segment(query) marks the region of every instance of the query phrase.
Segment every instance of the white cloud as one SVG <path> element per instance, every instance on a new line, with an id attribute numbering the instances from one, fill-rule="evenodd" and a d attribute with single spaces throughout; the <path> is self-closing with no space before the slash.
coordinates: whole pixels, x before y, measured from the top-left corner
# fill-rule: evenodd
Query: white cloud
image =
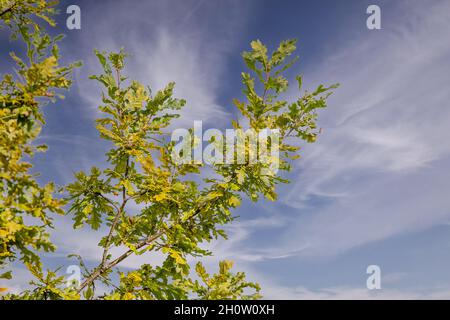
<path id="1" fill-rule="evenodd" d="M 450 299 L 450 289 L 438 289 L 428 292 L 421 292 L 412 291 L 391 289 L 369 290 L 365 288 L 347 287 L 333 287 L 314 290 L 299 286 L 300 287 L 281 286 L 265 284 L 263 293 L 264 299 L 271 299 L 280 300 L 284 299 L 291 300 L 295 299 L 298 300 L 418 300 L 435 299 L 439 300 Z"/>
<path id="2" fill-rule="evenodd" d="M 88 227 L 75 230 L 72 229 L 73 222 L 67 217 L 56 219 L 55 228 L 52 237 L 58 248 L 56 254 L 51 254 L 50 257 L 67 257 L 68 254 L 76 254 L 81 256 L 86 263 L 98 264 L 102 258 L 103 249 L 97 245 L 103 236 L 107 234 L 106 229 L 95 232 Z M 151 252 L 141 255 L 132 255 L 120 263 L 118 267 L 137 269 L 143 264 L 160 265 L 164 259 L 163 255 L 159 252 Z M 129 249 L 125 247 L 113 247 L 110 251 L 113 258 L 119 256 Z M 69 259 L 67 259 L 67 263 L 69 263 Z M 76 262 L 76 260 L 70 260 L 71 261 Z"/>
<path id="3" fill-rule="evenodd" d="M 84 46 L 92 48 L 93 44 L 100 50 L 116 51 L 123 47 L 129 53 L 127 75 L 132 79 L 136 79 L 151 86 L 153 92 L 163 88 L 170 82 L 176 82 L 175 97 L 187 99 L 187 106 L 180 112 L 181 116 L 176 122 L 177 126 L 191 127 L 194 120 L 214 121 L 216 126 L 225 121 L 227 113 L 218 102 L 218 95 L 225 84 L 221 80 L 227 54 L 233 51 L 237 32 L 244 22 L 242 18 L 246 10 L 246 6 L 239 2 L 233 1 L 223 4 L 213 4 L 203 1 L 190 1 L 173 3 L 160 1 L 156 2 L 141 2 L 132 6 L 119 2 L 107 7 L 104 14 L 111 17 L 116 17 L 120 24 L 107 20 L 88 26 L 90 33 Z M 93 109 L 100 103 L 100 88 L 91 81 L 86 80 L 87 76 L 99 70 L 96 58 L 91 54 L 85 60 L 85 67 L 82 73 L 78 75 L 80 94 Z M 200 15 L 204 18 L 195 20 Z M 215 32 L 210 31 L 215 25 Z"/>
<path id="4" fill-rule="evenodd" d="M 213 256 L 206 259 L 211 267 L 216 266 L 219 261 L 226 259 L 236 261 L 239 269 L 249 263 L 254 262 L 267 260 L 282 259 L 298 254 L 304 248 L 297 248 L 294 250 L 284 251 L 272 248 L 262 248 L 256 244 L 252 245 L 250 238 L 259 232 L 263 232 L 268 229 L 272 228 L 280 228 L 281 231 L 286 225 L 287 221 L 274 215 L 270 215 L 252 219 L 243 220 L 239 220 L 229 225 L 224 227 L 228 236 L 227 240 L 220 239 L 209 244 L 207 248 L 213 252 Z"/>
<path id="5" fill-rule="evenodd" d="M 309 71 L 305 78 L 343 84 L 333 97 L 329 109 L 323 112 L 324 133 L 316 144 L 305 146 L 300 168 L 290 193 L 283 199 L 285 203 L 300 211 L 308 207 L 311 197 L 318 196 L 326 197 L 329 203 L 316 210 L 311 217 L 299 216 L 296 223 L 290 225 L 289 230 L 281 242 L 287 249 L 306 243 L 310 245 L 305 254 L 336 254 L 354 247 L 402 233 L 420 230 L 448 221 L 450 215 L 448 193 L 450 145 L 447 141 L 450 131 L 450 91 L 445 87 L 450 81 L 448 26 L 450 15 L 450 6 L 449 2 L 417 3 L 402 2 L 403 17 L 390 24 L 385 24 L 377 34 L 366 31 L 357 39 L 330 53 L 318 69 Z"/>
<path id="6" fill-rule="evenodd" d="M 33 278 L 31 274 L 27 269 L 20 267 L 15 267 L 13 270 L 13 279 L 9 280 L 4 279 L 0 279 L 0 287 L 7 289 L 6 293 L 11 294 L 18 294 L 24 290 L 29 288 L 28 284 Z"/>

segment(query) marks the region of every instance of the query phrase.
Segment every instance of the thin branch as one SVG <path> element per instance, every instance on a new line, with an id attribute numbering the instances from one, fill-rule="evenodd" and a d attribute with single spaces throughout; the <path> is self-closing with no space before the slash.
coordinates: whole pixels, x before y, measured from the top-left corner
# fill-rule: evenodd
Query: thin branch
<path id="1" fill-rule="evenodd" d="M 103 253 L 101 263 L 99 267 L 100 269 L 105 266 L 108 256 L 110 246 L 112 238 L 114 231 L 116 228 L 120 218 L 122 215 L 127 202 L 128 202 L 129 198 L 126 198 L 126 189 L 124 185 L 122 188 L 122 202 L 121 206 L 117 210 L 115 217 L 108 234 Z M 128 177 L 129 165 L 129 157 L 128 155 L 126 163 L 126 167 L 124 177 L 126 178 Z"/>
<path id="2" fill-rule="evenodd" d="M 89 285 L 94 281 L 106 271 L 111 269 L 134 253 L 137 250 L 141 249 L 146 246 L 151 244 L 165 234 L 167 231 L 173 229 L 170 227 L 166 230 L 157 232 L 157 233 L 148 237 L 144 240 L 140 242 L 135 246 L 134 250 L 129 249 L 111 262 L 107 264 L 100 264 L 93 272 L 80 286 L 78 290 L 79 294 L 85 287 Z M 185 222 L 189 221 L 196 217 L 206 206 L 206 202 L 195 210 L 195 211 Z M 214 204 L 219 199 L 217 198 L 210 202 L 210 204 Z M 231 178 L 232 179 L 236 178 L 236 174 L 233 174 Z"/>
<path id="3" fill-rule="evenodd" d="M 101 197 L 115 208 L 117 212 L 119 210 L 119 206 L 118 208 L 117 205 L 110 199 L 105 196 L 99 192 L 95 194 Z"/>
<path id="4" fill-rule="evenodd" d="M 105 245 L 105 248 L 102 261 L 98 267 L 94 269 L 92 273 L 80 286 L 77 291 L 79 293 L 86 287 L 95 281 L 98 277 L 102 276 L 105 272 L 113 268 L 121 262 L 127 258 L 135 252 L 151 244 L 157 240 L 165 234 L 165 233 L 173 228 L 172 226 L 165 230 L 161 230 L 154 234 L 149 236 L 145 239 L 138 243 L 133 250 L 129 249 L 123 253 L 111 262 L 107 263 L 107 254 L 108 252 L 113 230 L 114 230 L 121 213 L 126 203 L 130 198 L 126 198 L 126 191 L 127 190 L 123 189 L 123 202 L 121 207 L 110 230 L 107 241 Z M 185 222 L 190 221 L 198 215 L 207 205 L 205 202 L 200 206 L 195 211 Z M 127 159 L 127 165 L 125 173 L 125 176 L 128 176 L 129 164 L 129 156 Z M 237 175 L 236 173 L 232 173 L 231 179 L 236 179 Z M 214 204 L 218 200 L 217 198 L 212 201 L 208 204 Z"/>
<path id="5" fill-rule="evenodd" d="M 83 289 L 94 281 L 106 271 L 114 267 L 122 261 L 131 255 L 134 251 L 130 249 L 124 253 L 114 260 L 104 266 L 101 266 L 95 269 L 93 273 L 81 284 L 78 290 L 79 294 Z M 136 247 L 136 251 L 140 249 L 156 240 L 165 233 L 161 231 L 156 234 L 139 243 Z"/>
<path id="6" fill-rule="evenodd" d="M 117 210 L 114 220 L 112 224 L 108 233 L 107 238 L 103 252 L 102 259 L 100 266 L 101 267 L 103 267 L 105 265 L 108 255 L 110 245 L 113 233 L 118 223 L 119 219 L 121 215 L 121 210 Z"/>
<path id="7" fill-rule="evenodd" d="M 106 271 L 114 267 L 121 262 L 127 258 L 136 251 L 146 246 L 151 244 L 162 236 L 167 232 L 165 231 L 160 231 L 155 234 L 150 236 L 146 239 L 137 244 L 134 250 L 129 249 L 121 255 L 109 263 L 107 264 L 100 264 L 94 271 L 80 286 L 78 290 L 79 294 L 83 289 L 94 281 Z M 189 217 L 187 221 L 192 219 L 200 213 L 206 205 L 200 207 Z M 172 227 L 169 227 L 168 230 L 172 229 Z M 214 200 L 217 201 L 217 199 Z"/>
<path id="8" fill-rule="evenodd" d="M 0 13 L 0 17 L 2 17 L 9 12 L 10 12 L 16 7 L 17 3 L 18 2 L 14 2 L 11 6 L 1 12 Z"/>

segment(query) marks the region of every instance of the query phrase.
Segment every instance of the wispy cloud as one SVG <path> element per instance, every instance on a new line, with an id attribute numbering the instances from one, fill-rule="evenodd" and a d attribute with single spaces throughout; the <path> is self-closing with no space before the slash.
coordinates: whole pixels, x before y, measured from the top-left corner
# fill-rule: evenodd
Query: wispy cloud
<path id="1" fill-rule="evenodd" d="M 90 118 L 98 117 L 97 107 L 101 102 L 101 87 L 87 77 L 100 72 L 99 64 L 94 55 L 93 49 L 116 51 L 123 47 L 129 55 L 126 73 L 132 79 L 137 79 L 152 88 L 153 92 L 163 88 L 170 82 L 176 82 L 175 97 L 187 99 L 187 105 L 181 112 L 180 120 L 176 121 L 176 126 L 191 127 L 194 120 L 202 120 L 207 123 L 214 122 L 215 127 L 227 122 L 227 111 L 218 101 L 224 84 L 221 79 L 230 51 L 234 54 L 238 31 L 245 23 L 244 18 L 247 6 L 238 1 L 231 1 L 221 4 L 204 1 L 134 1 L 133 5 L 120 1 L 110 2 L 108 6 L 91 3 L 83 8 L 83 37 L 76 38 L 69 46 L 74 48 L 74 59 L 82 59 L 85 65 L 76 74 L 78 97 L 72 98 L 78 103 L 71 106 Z M 57 146 L 54 150 L 59 153 L 46 155 L 52 162 L 52 171 L 58 173 L 64 184 L 73 180 L 73 173 L 80 170 L 89 170 L 92 165 L 101 167 L 104 163 L 105 144 L 98 138 L 94 141 L 89 137 L 77 135 L 51 135 L 40 137 L 44 141 Z M 57 217 L 53 238 L 58 247 L 58 255 L 62 257 L 70 253 L 78 253 L 94 264 L 101 258 L 101 248 L 96 247 L 102 236 L 88 229 L 72 231 L 70 217 Z M 144 263 L 160 263 L 163 257 L 159 254 L 131 257 L 122 263 L 120 267 L 135 268 Z M 97 19 L 100 14 L 106 17 L 114 17 L 116 21 L 109 19 Z M 112 255 L 119 254 L 125 248 L 118 248 Z"/>
<path id="2" fill-rule="evenodd" d="M 117 18 L 120 24 L 109 20 L 99 21 L 89 26 L 89 36 L 85 38 L 82 45 L 92 50 L 92 45 L 101 50 L 119 50 L 122 46 L 129 55 L 127 73 L 133 79 L 137 79 L 151 86 L 154 91 L 164 88 L 170 82 L 176 82 L 176 97 L 187 99 L 187 106 L 182 110 L 180 119 L 176 124 L 180 126 L 192 126 L 194 120 L 213 121 L 217 124 L 225 119 L 227 113 L 217 100 L 223 85 L 222 76 L 227 56 L 234 48 L 237 32 L 244 22 L 243 18 L 246 6 L 235 1 L 224 4 L 213 4 L 203 1 L 153 1 L 151 2 L 135 2 L 133 6 L 120 2 L 115 2 L 105 9 L 93 6 L 86 19 L 91 19 L 102 10 L 104 15 Z M 100 103 L 100 88 L 86 81 L 88 74 L 98 71 L 97 60 L 91 55 L 85 58 L 86 67 L 78 77 L 80 94 L 90 106 L 95 107 Z M 214 27 L 215 32 L 211 32 L 210 27 Z"/>
<path id="3" fill-rule="evenodd" d="M 225 227 L 228 237 L 227 241 L 216 241 L 209 246 L 211 250 L 214 254 L 212 258 L 207 260 L 216 264 L 219 260 L 228 259 L 233 260 L 243 264 L 254 262 L 269 260 L 284 259 L 298 254 L 305 249 L 307 245 L 290 250 L 286 250 L 277 248 L 261 248 L 258 244 L 251 241 L 251 237 L 258 233 L 259 234 L 263 233 L 269 229 L 275 229 L 283 230 L 287 224 L 287 220 L 275 215 L 270 215 L 257 218 L 237 221 L 237 222 Z"/>
<path id="4" fill-rule="evenodd" d="M 441 288 L 436 289 L 422 293 L 414 291 L 392 289 L 370 290 L 365 288 L 347 287 L 334 287 L 312 290 L 304 287 L 274 286 L 265 283 L 263 295 L 264 295 L 264 299 L 280 299 L 317 300 L 418 300 L 434 299 L 441 300 L 446 300 L 450 298 L 450 290 Z"/>
<path id="5" fill-rule="evenodd" d="M 444 88 L 444 83 L 450 83 L 450 65 L 448 61 L 450 46 L 448 39 L 448 22 L 450 18 L 450 2 L 417 3 L 408 3 L 402 6 L 403 18 L 391 23 L 387 22 L 377 34 L 367 31 L 354 41 L 346 43 L 323 61 L 322 67 L 309 74 L 310 78 L 342 83 L 331 101 L 331 107 L 324 114 L 323 124 L 325 131 L 318 143 L 304 148 L 304 158 L 293 188 L 284 201 L 295 209 L 307 209 L 313 196 L 328 200 L 329 204 L 316 210 L 311 218 L 299 217 L 296 223 L 290 225 L 283 242 L 288 247 L 294 247 L 302 243 L 309 243 L 308 254 L 335 254 L 354 247 L 402 233 L 418 230 L 448 221 L 450 200 L 444 190 L 448 188 L 449 145 L 446 140 L 450 134 L 450 91 Z"/>

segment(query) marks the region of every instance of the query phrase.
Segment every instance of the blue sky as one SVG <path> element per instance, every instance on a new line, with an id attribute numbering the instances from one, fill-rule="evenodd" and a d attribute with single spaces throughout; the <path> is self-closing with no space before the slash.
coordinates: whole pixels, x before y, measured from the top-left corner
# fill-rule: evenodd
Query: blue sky
<path id="1" fill-rule="evenodd" d="M 289 177 L 293 183 L 279 188 L 280 200 L 276 202 L 245 203 L 236 212 L 241 218 L 229 227 L 230 240 L 211 244 L 215 255 L 207 260 L 211 269 L 223 258 L 236 260 L 236 268 L 246 271 L 251 279 L 261 283 L 265 298 L 361 298 L 450 298 L 450 146 L 448 139 L 450 132 L 450 39 L 448 34 L 450 19 L 450 1 L 268 1 L 121 1 L 105 0 L 101 1 L 62 1 L 58 31 L 67 35 L 60 48 L 66 61 L 82 60 L 85 66 L 75 73 L 75 84 L 64 101 L 45 109 L 47 124 L 40 139 L 49 145 L 51 150 L 35 159 L 36 169 L 42 173 L 42 182 L 53 180 L 62 185 L 71 181 L 72 173 L 104 163 L 103 155 L 108 146 L 99 139 L 94 126 L 101 89 L 86 77 L 99 71 L 92 49 L 116 50 L 123 46 L 129 54 L 128 75 L 158 89 L 170 81 L 176 81 L 176 95 L 189 101 L 177 126 L 190 128 L 195 120 L 203 120 L 208 127 L 227 128 L 230 117 L 238 115 L 231 102 L 232 98 L 241 97 L 240 73 L 245 69 L 239 53 L 247 49 L 251 40 L 259 39 L 273 49 L 284 38 L 298 38 L 300 59 L 289 76 L 302 73 L 307 87 L 338 82 L 342 84 L 330 100 L 329 108 L 321 113 L 320 125 L 324 130 L 317 143 L 303 146 L 301 159 Z M 84 255 L 93 265 L 99 256 L 98 237 L 88 230 L 71 232 L 71 218 L 57 218 L 54 239 L 59 248 L 56 257 L 44 256 L 48 266 L 73 264 L 65 256 L 72 251 Z M 82 29 L 70 31 L 65 28 L 65 9 L 71 3 L 81 7 Z M 366 288 L 366 267 L 372 264 L 380 265 L 382 275 L 382 290 L 370 291 Z M 382 30 L 368 30 L 366 8 L 371 4 L 380 5 L 382 15 Z M 144 262 L 159 263 L 159 256 L 131 258 L 122 267 L 133 268 Z M 17 48 L 2 34 L 0 52 L 2 61 L 9 61 L 8 52 Z M 21 288 L 28 278 L 18 266 L 14 288 Z M 1 72 L 11 67 L 10 62 L 1 64 Z"/>

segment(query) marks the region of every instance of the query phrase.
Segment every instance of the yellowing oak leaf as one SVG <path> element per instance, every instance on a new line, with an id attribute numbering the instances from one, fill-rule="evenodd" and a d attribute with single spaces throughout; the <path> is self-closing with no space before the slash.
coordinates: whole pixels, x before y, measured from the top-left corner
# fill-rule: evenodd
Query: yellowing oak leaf
<path id="1" fill-rule="evenodd" d="M 228 203 L 232 206 L 236 207 L 240 205 L 240 199 L 238 197 L 234 196 L 232 196 L 228 201 Z"/>

